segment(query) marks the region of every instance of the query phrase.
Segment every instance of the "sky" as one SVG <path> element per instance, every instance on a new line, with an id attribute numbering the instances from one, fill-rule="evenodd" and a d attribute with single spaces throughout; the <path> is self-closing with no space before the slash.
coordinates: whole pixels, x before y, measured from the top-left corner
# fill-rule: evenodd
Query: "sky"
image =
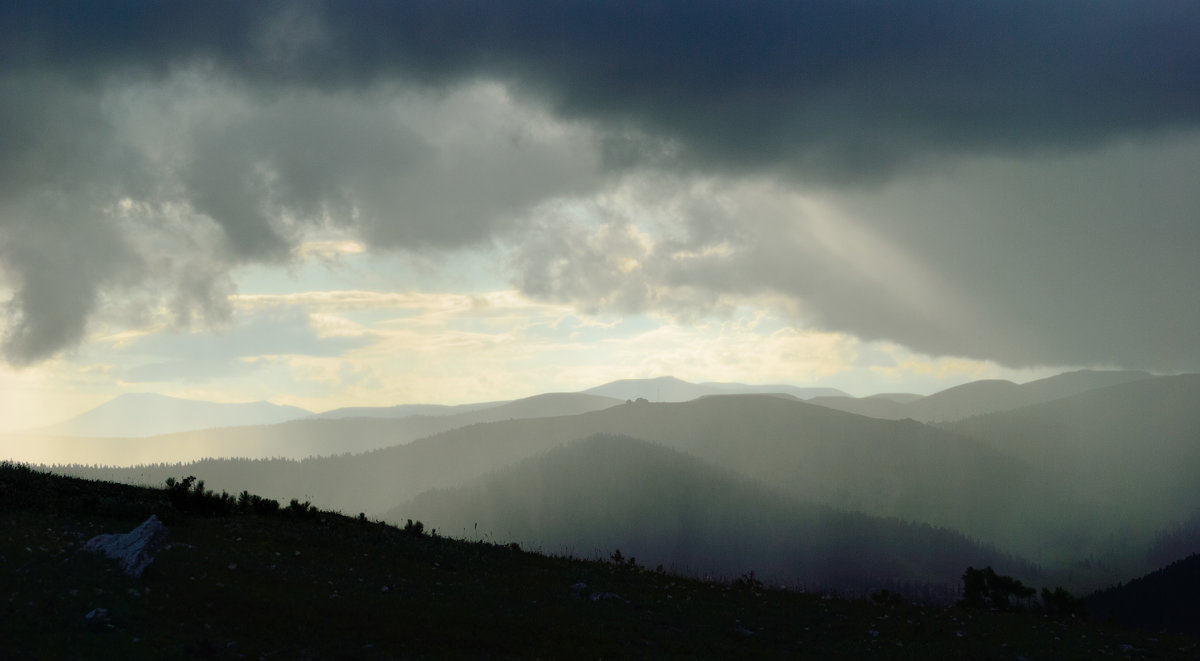
<path id="1" fill-rule="evenodd" d="M 591 387 L 615 379 L 672 375 L 688 380 L 832 386 L 859 396 L 882 391 L 930 392 L 982 377 L 1026 381 L 1073 368 L 1126 368 L 1168 373 L 1200 371 L 1200 71 L 1200 4 L 1186 0 L 679 2 L 486 1 L 376 2 L 14 2 L 0 12 L 0 431 L 56 422 L 125 392 L 152 392 L 217 401 L 271 401 L 320 411 L 342 406 L 486 401 Z"/>

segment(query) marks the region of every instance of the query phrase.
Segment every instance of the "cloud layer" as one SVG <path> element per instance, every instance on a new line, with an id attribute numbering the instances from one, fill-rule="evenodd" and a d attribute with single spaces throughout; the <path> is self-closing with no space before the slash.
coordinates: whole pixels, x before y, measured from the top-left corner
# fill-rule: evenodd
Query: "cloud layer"
<path id="1" fill-rule="evenodd" d="M 235 269 L 251 264 L 285 265 L 303 257 L 303 242 L 316 235 L 359 241 L 369 249 L 443 254 L 477 246 L 502 246 L 513 282 L 530 295 L 594 310 L 665 312 L 683 318 L 719 313 L 739 296 L 771 295 L 811 327 L 898 342 L 921 352 L 999 360 L 1010 365 L 1103 364 L 1164 369 L 1200 369 L 1200 304 L 1195 295 L 1198 195 L 1188 177 L 1200 164 L 1200 5 L 1172 0 L 1025 2 L 439 2 L 6 3 L 0 10 L 0 284 L 4 356 L 13 365 L 33 364 L 79 344 L 97 318 L 132 324 L 165 310 L 178 327 L 206 327 L 229 319 Z"/>

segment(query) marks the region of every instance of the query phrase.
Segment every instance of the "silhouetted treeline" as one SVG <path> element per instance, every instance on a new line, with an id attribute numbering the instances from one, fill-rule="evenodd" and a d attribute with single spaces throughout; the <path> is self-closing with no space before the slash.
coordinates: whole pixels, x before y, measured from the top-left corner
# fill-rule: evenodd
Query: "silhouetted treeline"
<path id="1" fill-rule="evenodd" d="M 1162 567 L 1179 558 L 1183 558 L 1196 553 L 1200 553 L 1200 509 L 1182 523 L 1167 530 L 1160 532 L 1146 554 L 1146 560 L 1151 566 Z"/>
<path id="2" fill-rule="evenodd" d="M 1140 628 L 1152 631 L 1165 631 L 1200 636 L 1200 567 L 1200 554 L 1196 554 L 1128 583 L 1095 593 L 1085 599 L 1086 608 L 1093 616 L 1102 620 L 1110 620 L 1122 626 Z"/>

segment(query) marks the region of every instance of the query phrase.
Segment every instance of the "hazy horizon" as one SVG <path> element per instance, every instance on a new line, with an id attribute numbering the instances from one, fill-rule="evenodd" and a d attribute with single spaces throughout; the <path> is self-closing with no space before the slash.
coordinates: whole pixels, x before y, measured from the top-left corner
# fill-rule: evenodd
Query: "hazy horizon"
<path id="1" fill-rule="evenodd" d="M 448 409 L 473 405 L 496 404 L 523 400 L 549 394 L 588 393 L 627 382 L 639 385 L 666 379 L 696 387 L 730 385 L 749 387 L 746 392 L 770 393 L 776 390 L 782 393 L 787 389 L 821 389 L 842 390 L 828 386 L 814 386 L 810 384 L 784 383 L 749 383 L 710 381 L 694 382 L 685 381 L 673 375 L 655 377 L 619 379 L 573 391 L 544 391 L 506 398 L 481 401 L 442 401 L 398 402 L 367 406 L 342 406 L 326 409 L 311 410 L 278 403 L 269 399 L 228 401 L 197 399 L 175 396 L 153 391 L 133 391 L 118 393 L 94 406 L 66 414 L 48 423 L 30 427 L 12 428 L 0 425 L 0 434 L 35 432 L 54 427 L 83 415 L 92 413 L 118 401 L 124 396 L 158 396 L 197 404 L 248 405 L 267 404 L 278 407 L 296 409 L 306 414 L 319 416 L 343 410 L 361 409 L 366 411 L 410 407 L 444 407 Z M 932 395 L 964 385 L 995 380 L 1006 381 L 1020 385 L 1041 381 L 1048 376 L 1019 381 L 989 377 L 955 382 L 924 392 L 894 390 L 857 393 L 842 392 L 851 398 L 866 399 L 881 395 L 893 394 Z M 631 396 L 607 395 L 618 400 L 642 397 L 652 401 L 689 401 L 693 397 L 669 397 L 665 399 L 650 386 L 644 392 Z M 1072 370 L 1049 374 L 1055 376 L 1084 372 L 1121 373 L 1115 370 Z M 223 427 L 238 424 L 216 418 L 209 427 Z M 710 394 L 735 394 L 713 390 Z M 418 412 L 407 415 L 423 415 Z"/>

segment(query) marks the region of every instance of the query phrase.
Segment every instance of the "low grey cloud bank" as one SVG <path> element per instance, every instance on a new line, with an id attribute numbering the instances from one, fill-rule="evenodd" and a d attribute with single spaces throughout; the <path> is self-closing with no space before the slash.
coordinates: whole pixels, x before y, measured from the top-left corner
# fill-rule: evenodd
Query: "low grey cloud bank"
<path id="1" fill-rule="evenodd" d="M 448 251 L 500 241 L 510 246 L 513 280 L 531 295 L 601 309 L 707 314 L 729 297 L 771 292 L 793 300 L 798 317 L 818 327 L 899 342 L 927 353 L 992 358 L 1012 365 L 1106 363 L 1135 367 L 1200 369 L 1193 259 L 1198 201 L 1185 173 L 1196 171 L 1200 84 L 1200 6 L 1186 1 L 1068 1 L 1052 3 L 962 2 L 416 2 L 6 3 L 0 13 L 0 282 L 10 294 L 4 310 L 4 356 L 15 366 L 38 362 L 78 343 L 98 314 L 130 320 L 165 302 L 178 326 L 217 323 L 229 316 L 230 270 L 244 264 L 286 264 L 306 235 L 345 232 L 377 249 Z M 624 185 L 663 176 L 679 205 L 668 212 L 622 207 L 585 221 L 546 212 L 565 199 L 591 205 Z M 742 190 L 732 206 L 670 188 L 689 179 L 718 182 L 713 191 Z M 837 213 L 787 200 L 835 200 Z"/>

